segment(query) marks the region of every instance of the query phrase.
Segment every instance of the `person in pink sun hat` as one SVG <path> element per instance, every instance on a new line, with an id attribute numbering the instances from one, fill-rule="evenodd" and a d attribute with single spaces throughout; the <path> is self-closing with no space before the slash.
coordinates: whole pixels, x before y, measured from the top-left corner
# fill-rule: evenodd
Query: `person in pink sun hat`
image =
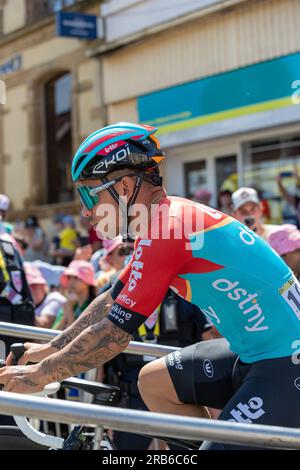
<path id="1" fill-rule="evenodd" d="M 51 328 L 67 300 L 63 295 L 58 292 L 49 292 L 49 288 L 45 279 L 40 270 L 30 262 L 25 262 L 24 264 L 25 274 L 35 306 L 35 320 L 36 326 L 47 328 Z"/>
<path id="2" fill-rule="evenodd" d="M 274 250 L 279 254 L 294 273 L 298 279 L 300 275 L 300 232 L 295 225 L 289 224 L 284 224 L 277 229 L 274 233 L 272 233 L 269 239 L 269 243 Z"/>
<path id="3" fill-rule="evenodd" d="M 132 252 L 133 248 L 132 244 L 124 243 L 121 235 L 111 240 L 103 240 L 103 246 L 104 250 L 103 255 L 99 261 L 99 264 L 102 270 L 97 278 L 97 285 L 100 290 L 105 284 L 109 283 L 115 274 L 124 268 L 127 256 Z"/>
<path id="4" fill-rule="evenodd" d="M 64 329 L 73 323 L 87 307 L 95 297 L 95 287 L 96 285 L 94 268 L 90 263 L 84 260 L 74 260 L 69 265 L 60 278 L 60 282 L 66 296 L 67 300 L 63 310 L 57 318 L 53 326 L 54 329 Z"/>

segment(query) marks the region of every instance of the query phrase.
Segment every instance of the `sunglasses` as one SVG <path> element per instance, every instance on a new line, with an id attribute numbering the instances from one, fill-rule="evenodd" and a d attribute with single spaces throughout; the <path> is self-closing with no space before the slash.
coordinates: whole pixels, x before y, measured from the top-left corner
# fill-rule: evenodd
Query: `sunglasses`
<path id="1" fill-rule="evenodd" d="M 90 210 L 98 204 L 99 204 L 100 200 L 98 193 L 104 191 L 115 184 L 115 183 L 119 181 L 119 179 L 115 179 L 108 182 L 102 185 L 94 187 L 86 186 L 81 186 L 77 187 L 77 190 L 79 194 L 81 202 L 88 210 Z"/>
<path id="2" fill-rule="evenodd" d="M 100 198 L 97 193 L 104 191 L 118 182 L 122 180 L 124 176 L 113 179 L 99 186 L 94 187 L 86 186 L 79 186 L 76 188 L 79 194 L 81 202 L 89 211 L 98 204 L 100 203 Z M 131 177 L 140 175 L 138 173 L 132 173 L 125 176 Z"/>

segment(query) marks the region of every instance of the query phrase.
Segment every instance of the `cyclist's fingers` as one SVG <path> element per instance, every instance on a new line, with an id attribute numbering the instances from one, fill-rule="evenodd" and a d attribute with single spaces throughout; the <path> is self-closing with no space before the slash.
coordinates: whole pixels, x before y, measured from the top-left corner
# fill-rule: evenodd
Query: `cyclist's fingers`
<path id="1" fill-rule="evenodd" d="M 26 365 L 30 360 L 29 355 L 27 351 L 25 351 L 25 352 L 21 357 L 18 362 L 18 365 Z"/>
<path id="2" fill-rule="evenodd" d="M 13 354 L 10 352 L 6 359 L 6 365 L 9 366 L 13 365 Z"/>
<path id="3" fill-rule="evenodd" d="M 29 361 L 29 354 L 27 352 L 31 347 L 32 343 L 24 343 L 23 345 L 25 349 L 25 350 L 24 354 L 20 357 L 18 361 L 18 365 L 26 365 Z"/>

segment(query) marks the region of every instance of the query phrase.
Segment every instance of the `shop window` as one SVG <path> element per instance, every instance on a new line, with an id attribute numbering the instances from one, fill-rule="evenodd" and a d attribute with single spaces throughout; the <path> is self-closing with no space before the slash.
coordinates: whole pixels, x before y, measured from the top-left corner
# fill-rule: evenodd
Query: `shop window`
<path id="1" fill-rule="evenodd" d="M 225 190 L 229 190 L 231 192 L 235 192 L 238 188 L 238 184 L 237 163 L 237 159 L 236 155 L 228 155 L 230 156 L 216 157 L 216 181 L 217 195 L 221 191 Z"/>
<path id="2" fill-rule="evenodd" d="M 71 108 L 72 86 L 72 76 L 68 73 L 64 73 L 54 78 L 45 85 L 46 117 L 46 131 L 47 139 L 46 143 L 47 155 L 47 172 L 48 194 L 48 203 L 52 203 L 70 201 L 74 199 L 73 187 L 71 179 L 72 141 L 72 112 Z"/>
<path id="3" fill-rule="evenodd" d="M 283 199 L 279 190 L 276 178 L 279 173 L 284 173 L 283 183 L 288 192 L 293 195 L 300 197 L 300 189 L 297 185 L 297 180 L 292 173 L 296 172 L 300 173 L 300 135 L 292 138 L 278 138 L 273 140 L 253 142 L 246 145 L 244 157 L 244 185 L 254 187 L 258 192 L 262 200 L 265 202 L 267 222 L 276 223 L 297 223 L 297 215 L 295 207 Z"/>
<path id="4" fill-rule="evenodd" d="M 206 167 L 206 163 L 203 159 L 203 161 L 199 161 L 195 162 L 187 163 L 184 166 L 185 184 L 185 194 L 187 198 L 192 198 L 196 191 L 200 189 L 207 189 L 207 180 Z"/>

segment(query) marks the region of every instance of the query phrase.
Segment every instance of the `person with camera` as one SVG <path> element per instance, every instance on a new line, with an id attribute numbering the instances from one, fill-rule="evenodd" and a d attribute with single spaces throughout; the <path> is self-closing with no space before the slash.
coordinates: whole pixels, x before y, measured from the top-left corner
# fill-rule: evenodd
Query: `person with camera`
<path id="1" fill-rule="evenodd" d="M 288 204 L 295 208 L 296 214 L 296 220 L 298 228 L 300 227 L 300 199 L 299 194 L 292 194 L 288 191 L 283 183 L 284 179 L 289 178 L 295 178 L 296 188 L 300 188 L 300 176 L 296 169 L 294 172 L 288 171 L 279 173 L 276 178 L 279 190 L 282 196 Z"/>
<path id="2" fill-rule="evenodd" d="M 249 187 L 241 187 L 232 194 L 232 199 L 233 211 L 232 216 L 244 224 L 267 242 L 271 234 L 278 229 L 279 225 L 264 224 L 263 219 L 263 209 L 256 190 Z"/>

